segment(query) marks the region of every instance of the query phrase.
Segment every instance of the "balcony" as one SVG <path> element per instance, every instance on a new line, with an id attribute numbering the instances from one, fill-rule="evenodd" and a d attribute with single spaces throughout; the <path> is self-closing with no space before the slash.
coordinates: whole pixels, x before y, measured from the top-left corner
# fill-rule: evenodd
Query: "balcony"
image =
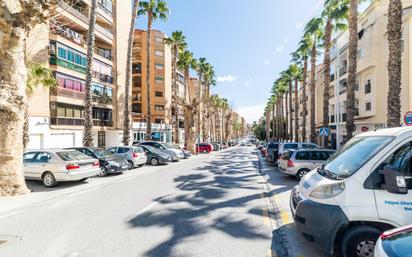
<path id="1" fill-rule="evenodd" d="M 84 126 L 84 119 L 71 118 L 67 118 L 51 117 L 50 119 L 50 123 L 51 125 L 62 126 Z M 94 126 L 105 127 L 112 127 L 113 125 L 113 121 L 105 120 L 95 120 L 97 119 L 93 120 Z"/>
<path id="2" fill-rule="evenodd" d="M 97 104 L 106 105 L 110 105 L 113 103 L 113 99 L 110 96 L 106 95 L 95 95 L 95 93 L 92 97 L 92 101 Z"/>
<path id="3" fill-rule="evenodd" d="M 98 9 L 103 11 L 105 13 L 110 16 L 112 16 L 112 10 L 105 6 L 99 2 L 98 3 Z"/>
<path id="4" fill-rule="evenodd" d="M 106 49 L 95 47 L 94 49 L 94 53 L 96 53 L 96 54 L 109 60 L 112 61 L 113 57 L 112 56 L 112 51 L 110 49 Z"/>
<path id="5" fill-rule="evenodd" d="M 339 68 L 339 76 L 342 76 L 346 74 L 347 72 L 347 66 L 346 65 L 344 66 Z"/>
<path id="6" fill-rule="evenodd" d="M 53 55 L 50 55 L 50 65 L 57 65 L 61 67 L 69 69 L 80 73 L 85 74 L 86 72 L 86 68 L 82 66 L 75 64 L 59 58 Z"/>
<path id="7" fill-rule="evenodd" d="M 84 100 L 85 96 L 85 92 L 82 92 L 68 89 L 60 87 L 52 87 L 50 90 L 50 95 L 57 96 L 67 97 L 72 98 L 83 100 Z"/>
<path id="8" fill-rule="evenodd" d="M 101 82 L 106 82 L 112 84 L 113 84 L 113 77 L 112 77 L 108 75 L 104 74 L 94 71 L 92 71 L 92 76 L 97 79 Z"/>
<path id="9" fill-rule="evenodd" d="M 75 43 L 84 47 L 86 47 L 86 42 L 84 38 L 84 35 L 67 27 L 56 25 L 58 24 L 51 23 L 50 26 L 50 30 L 52 34 L 61 36 L 66 38 Z"/>

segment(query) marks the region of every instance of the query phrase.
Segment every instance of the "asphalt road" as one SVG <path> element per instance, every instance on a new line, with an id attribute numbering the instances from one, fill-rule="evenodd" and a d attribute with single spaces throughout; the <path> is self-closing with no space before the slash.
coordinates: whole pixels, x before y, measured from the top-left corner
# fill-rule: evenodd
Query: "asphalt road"
<path id="1" fill-rule="evenodd" d="M 26 205 L 11 213 L 0 215 L 0 256 L 15 257 L 113 257 L 143 256 L 152 257 L 174 256 L 185 257 L 237 257 L 298 256 L 313 257 L 326 256 L 321 253 L 295 231 L 288 206 L 290 189 L 298 182 L 279 174 L 276 170 L 260 160 L 255 149 L 251 147 L 236 147 L 221 152 L 198 156 L 191 159 L 165 166 L 135 169 L 122 175 L 90 179 L 86 182 L 69 183 L 52 190 L 45 190 L 38 182 L 30 182 L 29 186 L 34 192 L 25 198 L 37 196 L 35 203 Z"/>

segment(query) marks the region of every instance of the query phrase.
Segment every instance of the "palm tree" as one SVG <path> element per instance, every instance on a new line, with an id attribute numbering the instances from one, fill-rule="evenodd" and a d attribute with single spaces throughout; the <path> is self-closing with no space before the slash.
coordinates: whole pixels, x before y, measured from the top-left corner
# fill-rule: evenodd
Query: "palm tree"
<path id="1" fill-rule="evenodd" d="M 291 82 L 293 79 L 294 83 L 294 104 L 295 102 L 294 115 L 294 141 L 299 141 L 298 128 L 299 130 L 299 107 L 298 86 L 299 82 L 302 78 L 302 71 L 301 67 L 296 64 L 292 64 L 289 69 L 291 78 Z"/>
<path id="2" fill-rule="evenodd" d="M 39 85 L 50 88 L 55 87 L 57 83 L 57 81 L 52 71 L 49 69 L 38 63 L 29 63 L 28 67 L 30 71 L 28 75 L 27 83 L 26 94 L 29 98 L 32 95 L 34 88 Z M 26 103 L 24 113 L 25 117 L 24 121 L 23 138 L 23 148 L 26 149 L 29 142 L 29 125 L 28 106 Z"/>
<path id="3" fill-rule="evenodd" d="M 130 94 L 132 66 L 132 47 L 134 39 L 134 32 L 138 9 L 139 4 L 139 0 L 134 0 L 131 19 L 130 24 L 128 41 L 126 68 L 125 94 L 124 106 L 123 135 L 123 145 L 130 145 L 130 133 L 132 129 L 131 114 Z"/>
<path id="4" fill-rule="evenodd" d="M 316 142 L 316 129 L 315 118 L 316 112 L 315 107 L 315 92 L 316 80 L 315 82 L 316 74 L 316 67 L 317 49 L 317 45 L 319 40 L 322 36 L 321 26 L 322 20 L 320 17 L 315 17 L 306 24 L 305 29 L 305 37 L 311 40 L 307 42 L 310 49 L 311 49 L 310 54 L 311 55 L 310 60 L 311 64 L 310 85 L 310 126 L 310 141 L 314 143 Z"/>
<path id="5" fill-rule="evenodd" d="M 286 117 L 290 119 L 289 120 L 287 128 L 288 130 L 286 140 L 293 139 L 293 116 L 292 112 L 293 108 L 292 97 L 292 80 L 293 80 L 290 69 L 287 70 L 281 73 L 283 80 L 287 85 L 288 90 L 288 94 L 286 96 Z M 289 97 L 289 101 L 288 103 L 288 99 Z"/>
<path id="6" fill-rule="evenodd" d="M 94 53 L 95 37 L 95 32 L 97 0 L 92 0 L 91 3 L 90 14 L 90 18 L 87 39 L 87 57 L 86 55 L 87 60 L 86 73 L 85 89 L 84 110 L 84 133 L 83 142 L 84 146 L 93 146 L 93 126 L 92 103 L 92 94 L 91 90 L 92 74 L 93 57 Z"/>
<path id="7" fill-rule="evenodd" d="M 401 111 L 401 104 L 400 100 L 401 86 L 402 46 L 402 18 L 403 12 L 401 0 L 390 0 L 388 11 L 388 22 L 387 27 L 388 33 L 387 33 L 389 49 L 388 69 L 389 81 L 389 87 L 387 104 L 388 108 L 387 113 L 387 127 L 395 127 L 400 125 Z"/>
<path id="8" fill-rule="evenodd" d="M 171 37 L 164 39 L 165 43 L 171 47 L 172 51 L 172 70 L 173 68 L 172 77 L 172 107 L 174 110 L 174 135 L 174 141 L 177 145 L 180 143 L 179 136 L 179 122 L 178 107 L 179 103 L 178 97 L 177 74 L 177 65 L 178 55 L 183 49 L 187 47 L 186 39 L 182 31 L 176 31 L 172 33 Z"/>
<path id="9" fill-rule="evenodd" d="M 199 59 L 196 63 L 196 71 L 198 75 L 198 80 L 197 97 L 198 105 L 196 109 L 197 119 L 197 138 L 198 142 L 200 142 L 203 135 L 204 131 L 202 131 L 201 121 L 203 106 L 202 102 L 203 98 L 203 77 L 207 69 L 207 65 L 206 58 L 199 58 Z"/>
<path id="10" fill-rule="evenodd" d="M 190 95 L 188 88 L 189 86 L 190 69 L 196 69 L 196 62 L 191 52 L 186 50 L 187 51 L 180 52 L 178 60 L 177 65 L 180 69 L 184 71 L 185 83 L 185 96 L 184 111 L 185 123 L 184 121 L 185 127 L 185 145 L 186 149 L 194 153 L 195 152 L 194 141 L 195 143 L 194 133 L 193 129 L 195 120 L 194 119 L 195 113 L 195 109 L 197 105 L 195 96 Z"/>
<path id="11" fill-rule="evenodd" d="M 206 68 L 204 74 L 204 83 L 205 85 L 203 101 L 205 107 L 203 111 L 204 115 L 203 116 L 203 123 L 202 123 L 204 134 L 205 132 L 205 138 L 209 138 L 210 134 L 210 125 L 207 121 L 207 120 L 210 116 L 210 108 L 208 98 L 209 100 L 210 94 L 210 86 L 216 85 L 215 74 L 214 68 L 211 64 L 207 63 L 205 67 Z"/>
<path id="12" fill-rule="evenodd" d="M 0 134 L 1 138 L 0 145 L 0 196 L 10 196 L 29 192 L 25 182 L 23 171 L 23 146 L 22 139 L 24 120 L 24 111 L 26 103 L 27 71 L 26 67 L 27 59 L 25 48 L 25 44 L 29 31 L 39 24 L 46 22 L 49 17 L 49 10 L 53 8 L 54 1 L 50 0 L 40 1 L 32 1 L 16 0 L 10 3 L 17 3 L 18 9 L 15 4 L 4 4 L 4 0 L 0 6 L 1 11 L 0 22 L 2 25 L 2 32 L 9 32 L 7 33 L 2 33 L 2 43 L 0 54 L 0 122 Z"/>
<path id="13" fill-rule="evenodd" d="M 151 71 L 150 73 L 151 63 L 151 34 L 152 26 L 153 22 L 159 19 L 161 20 L 165 20 L 168 18 L 169 10 L 167 3 L 163 0 L 149 0 L 147 1 L 143 1 L 139 3 L 138 17 L 139 16 L 147 15 L 148 19 L 147 26 L 147 35 L 146 46 L 147 50 L 146 54 L 147 58 L 146 73 L 147 109 L 147 126 L 146 135 L 147 139 L 151 139 L 152 130 L 151 123 L 152 119 L 151 110 L 151 90 L 150 79 Z"/>
<path id="14" fill-rule="evenodd" d="M 332 45 L 332 34 L 333 30 L 346 29 L 346 25 L 339 22 L 347 17 L 348 7 L 348 0 L 326 0 L 324 5 L 324 9 L 322 13 L 322 17 L 324 22 L 324 31 L 325 31 L 323 39 L 324 54 L 323 69 L 324 76 L 323 77 L 323 127 L 329 127 L 329 104 L 330 94 L 329 90 L 330 86 L 330 68 L 331 58 L 330 54 Z"/>

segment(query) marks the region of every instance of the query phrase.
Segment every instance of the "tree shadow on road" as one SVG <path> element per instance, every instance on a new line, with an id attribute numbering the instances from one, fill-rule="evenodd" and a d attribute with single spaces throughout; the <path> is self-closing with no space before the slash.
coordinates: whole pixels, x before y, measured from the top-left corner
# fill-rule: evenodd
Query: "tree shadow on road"
<path id="1" fill-rule="evenodd" d="M 170 256 L 175 256 L 174 251 L 177 245 L 192 237 L 197 236 L 212 230 L 217 230 L 229 236 L 236 238 L 243 238 L 251 240 L 271 239 L 270 233 L 265 233 L 261 226 L 257 227 L 256 223 L 250 222 L 249 218 L 258 211 L 259 207 L 264 206 L 261 191 L 262 187 L 259 183 L 257 170 L 259 166 L 255 158 L 248 160 L 244 160 L 245 155 L 248 156 L 248 151 L 240 148 L 238 152 L 227 152 L 219 154 L 218 158 L 207 162 L 204 166 L 192 170 L 193 174 L 180 176 L 174 179 L 175 186 L 180 192 L 176 195 L 166 195 L 153 200 L 161 204 L 159 210 L 152 210 L 137 216 L 128 221 L 130 226 L 135 228 L 150 227 L 167 227 L 172 229 L 173 235 L 169 238 L 145 252 L 145 256 L 151 257 Z M 233 196 L 233 190 L 239 193 Z"/>

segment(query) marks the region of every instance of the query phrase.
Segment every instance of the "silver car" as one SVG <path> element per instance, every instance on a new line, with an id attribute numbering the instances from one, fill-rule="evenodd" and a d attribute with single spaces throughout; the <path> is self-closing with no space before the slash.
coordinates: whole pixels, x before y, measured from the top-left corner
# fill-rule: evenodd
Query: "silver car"
<path id="1" fill-rule="evenodd" d="M 284 152 L 278 162 L 279 170 L 283 173 L 288 175 L 295 176 L 297 180 L 299 180 L 310 171 L 318 167 L 324 163 L 329 157 L 333 155 L 335 151 L 331 150 L 323 149 L 302 149 L 298 150 L 292 150 Z"/>
<path id="2" fill-rule="evenodd" d="M 114 147 L 108 148 L 108 151 L 116 155 L 124 158 L 128 161 L 129 169 L 132 169 L 136 167 L 140 167 L 144 165 L 147 161 L 147 157 L 144 151 L 141 147 L 131 146 L 123 146 L 119 147 Z"/>
<path id="3" fill-rule="evenodd" d="M 44 187 L 55 187 L 60 181 L 76 181 L 83 180 L 96 175 L 99 171 L 99 161 L 75 150 L 38 150 L 36 151 L 29 151 L 25 153 L 23 157 L 24 167 L 24 175 L 27 180 L 42 180 Z"/>

